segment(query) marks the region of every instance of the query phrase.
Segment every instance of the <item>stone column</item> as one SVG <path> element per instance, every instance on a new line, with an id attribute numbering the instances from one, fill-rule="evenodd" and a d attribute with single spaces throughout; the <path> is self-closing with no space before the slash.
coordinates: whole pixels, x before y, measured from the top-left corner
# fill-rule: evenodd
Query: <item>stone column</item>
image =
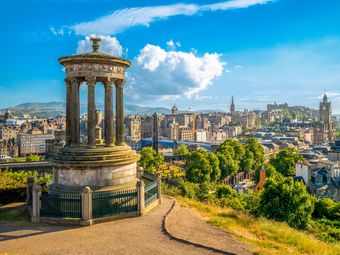
<path id="1" fill-rule="evenodd" d="M 124 80 L 120 79 L 117 79 L 116 82 L 116 145 L 120 146 L 125 145 L 124 140 L 124 107 L 123 96 Z"/>
<path id="2" fill-rule="evenodd" d="M 34 184 L 33 186 L 32 199 L 32 214 L 31 221 L 34 223 L 39 223 L 40 219 L 40 212 L 41 204 L 40 200 L 41 194 L 41 185 L 37 184 Z"/>
<path id="3" fill-rule="evenodd" d="M 145 205 L 144 186 L 144 182 L 142 181 L 137 181 L 137 209 L 139 216 L 141 216 L 145 214 Z"/>
<path id="4" fill-rule="evenodd" d="M 89 188 L 91 187 L 85 187 L 82 192 L 81 194 L 82 198 L 82 218 L 81 225 L 85 226 L 92 225 L 92 190 Z"/>
<path id="5" fill-rule="evenodd" d="M 156 173 L 157 183 L 157 198 L 161 204 L 161 187 L 162 183 L 161 179 L 161 175 L 160 173 Z"/>
<path id="6" fill-rule="evenodd" d="M 111 79 L 107 79 L 105 82 L 105 138 L 106 146 L 112 146 L 114 145 L 113 140 L 113 94 L 112 90 L 114 81 Z"/>
<path id="7" fill-rule="evenodd" d="M 65 80 L 66 86 L 66 146 L 68 146 L 71 144 L 72 136 L 71 129 L 72 131 L 71 116 L 71 99 L 72 89 L 71 85 L 70 80 L 66 78 Z"/>
<path id="8" fill-rule="evenodd" d="M 70 78 L 69 81 L 70 81 L 71 89 L 70 104 L 70 108 L 69 112 L 71 125 L 71 146 L 79 145 L 80 141 L 80 127 L 79 123 L 80 119 L 79 114 L 80 116 L 79 107 L 79 82 L 77 78 Z"/>
<path id="9" fill-rule="evenodd" d="M 88 88 L 88 133 L 87 131 L 88 137 L 88 145 L 91 146 L 95 146 L 96 144 L 96 115 L 95 96 L 95 90 L 96 78 L 94 77 L 86 77 L 87 84 Z"/>

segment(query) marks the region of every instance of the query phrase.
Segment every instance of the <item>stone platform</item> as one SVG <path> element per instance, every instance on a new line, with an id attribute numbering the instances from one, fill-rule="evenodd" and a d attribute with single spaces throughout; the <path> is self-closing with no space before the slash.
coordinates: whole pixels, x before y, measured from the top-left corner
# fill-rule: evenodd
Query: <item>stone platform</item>
<path id="1" fill-rule="evenodd" d="M 137 179 L 136 170 L 136 163 L 141 156 L 138 154 L 128 146 L 115 146 L 111 147 L 101 146 L 91 147 L 83 145 L 85 146 L 66 147 L 59 151 L 53 158 L 52 162 L 54 163 L 53 176 L 53 182 L 52 191 L 72 192 L 81 191 L 84 187 L 89 186 L 93 190 L 97 191 L 102 190 L 116 190 L 125 189 L 136 186 Z"/>

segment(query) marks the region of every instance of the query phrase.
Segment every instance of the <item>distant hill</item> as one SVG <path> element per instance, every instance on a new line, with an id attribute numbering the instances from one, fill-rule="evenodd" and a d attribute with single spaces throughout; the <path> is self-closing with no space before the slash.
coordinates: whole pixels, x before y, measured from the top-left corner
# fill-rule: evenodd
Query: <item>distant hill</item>
<path id="1" fill-rule="evenodd" d="M 17 116 L 21 114 L 29 114 L 33 117 L 34 116 L 42 118 L 54 117 L 58 115 L 65 114 L 65 110 L 66 104 L 63 102 L 49 102 L 43 103 L 29 102 L 27 103 L 23 103 L 18 105 L 14 107 L 10 107 L 8 108 L 12 115 Z M 152 114 L 155 112 L 159 114 L 163 113 L 167 114 L 171 112 L 170 109 L 161 107 L 147 107 L 135 105 L 125 105 L 125 114 Z M 80 107 L 81 113 L 86 113 L 86 105 L 82 104 Z M 104 105 L 98 102 L 97 106 L 103 113 L 104 109 Z M 5 109 L 0 109 L 0 114 L 4 114 L 7 108 L 3 108 Z"/>

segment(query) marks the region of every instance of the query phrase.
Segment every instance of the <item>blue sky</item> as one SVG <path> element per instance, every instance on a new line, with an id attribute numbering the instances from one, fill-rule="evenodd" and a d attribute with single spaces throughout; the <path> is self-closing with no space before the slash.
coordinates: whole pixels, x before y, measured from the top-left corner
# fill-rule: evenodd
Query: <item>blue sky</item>
<path id="1" fill-rule="evenodd" d="M 126 92 L 126 103 L 150 106 L 162 106 L 169 107 L 175 103 L 182 109 L 227 109 L 234 94 L 237 109 L 264 109 L 267 103 L 278 102 L 286 102 L 291 105 L 304 105 L 317 107 L 323 91 L 327 92 L 333 104 L 333 111 L 340 114 L 340 0 L 293 0 L 175 1 L 71 0 L 0 0 L 0 31 L 1 35 L 0 46 L 1 55 L 0 62 L 1 73 L 0 80 L 0 107 L 13 106 L 23 102 L 35 102 L 64 101 L 65 93 L 63 70 L 57 61 L 58 57 L 80 52 L 88 48 L 88 35 L 95 34 L 103 36 L 103 49 L 126 58 L 126 48 L 134 66 L 129 69 Z M 102 87 L 97 86 L 97 100 L 100 104 L 103 100 Z M 86 91 L 83 87 L 81 96 L 85 99 Z"/>

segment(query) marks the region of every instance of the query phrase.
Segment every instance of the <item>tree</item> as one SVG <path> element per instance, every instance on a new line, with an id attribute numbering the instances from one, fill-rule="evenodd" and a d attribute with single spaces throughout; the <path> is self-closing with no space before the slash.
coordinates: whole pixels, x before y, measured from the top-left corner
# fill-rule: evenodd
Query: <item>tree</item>
<path id="1" fill-rule="evenodd" d="M 249 172 L 254 169 L 255 163 L 255 158 L 251 150 L 247 147 L 245 151 L 245 153 L 240 163 L 240 168 L 244 171 Z"/>
<path id="2" fill-rule="evenodd" d="M 26 156 L 26 160 L 27 162 L 40 161 L 40 157 L 37 155 L 30 154 Z"/>
<path id="3" fill-rule="evenodd" d="M 285 176 L 291 176 L 295 175 L 295 163 L 299 161 L 299 160 L 303 160 L 303 157 L 296 152 L 298 151 L 294 148 L 286 148 L 288 149 L 281 150 L 276 156 L 271 158 L 270 160 L 270 164 L 275 167 L 276 171 L 280 173 Z"/>
<path id="4" fill-rule="evenodd" d="M 184 144 L 180 144 L 176 150 L 174 150 L 173 154 L 174 156 L 178 156 L 187 155 L 189 152 L 188 148 Z"/>
<path id="5" fill-rule="evenodd" d="M 311 217 L 314 207 L 314 201 L 313 196 L 309 195 L 304 184 L 300 181 L 294 182 L 293 178 L 290 177 L 286 178 L 281 175 L 275 175 L 272 177 L 267 179 L 264 186 L 264 190 L 260 194 L 260 201 L 258 209 L 258 213 L 270 219 L 278 221 L 287 222 L 291 226 L 300 229 L 305 229 Z"/>
<path id="6" fill-rule="evenodd" d="M 239 169 L 239 165 L 237 161 L 233 160 L 232 156 L 229 154 L 224 154 L 220 152 L 219 152 L 216 154 L 219 160 L 219 166 L 221 173 L 221 179 L 223 179 L 229 176 L 235 175 L 238 171 Z"/>
<path id="7" fill-rule="evenodd" d="M 196 183 L 200 183 L 209 182 L 210 180 L 210 175 L 212 172 L 212 167 L 208 158 L 207 155 L 200 150 L 187 154 L 186 159 L 186 167 L 185 165 L 186 173 L 186 177 L 188 181 Z"/>
<path id="8" fill-rule="evenodd" d="M 194 152 L 189 153 L 186 157 L 186 176 L 189 181 L 197 183 L 214 182 L 218 181 L 221 176 L 221 171 L 219 167 L 219 161 L 217 156 L 213 153 L 202 150 L 199 150 Z"/>
<path id="9" fill-rule="evenodd" d="M 138 162 L 140 166 L 144 168 L 145 170 L 153 173 L 158 171 L 159 167 L 164 163 L 164 159 L 162 155 L 158 154 L 157 153 L 157 152 L 150 147 L 146 147 L 142 149 L 140 153 L 141 154 L 141 158 L 139 162 Z"/>
<path id="10" fill-rule="evenodd" d="M 221 176 L 221 171 L 219 165 L 219 160 L 215 153 L 211 153 L 213 152 L 208 152 L 208 157 L 210 164 L 212 168 L 212 171 L 210 175 L 210 180 L 211 182 L 215 182 L 219 180 L 220 180 Z"/>
<path id="11" fill-rule="evenodd" d="M 258 141 L 257 139 L 253 138 L 248 138 L 246 144 L 245 149 L 251 151 L 254 157 L 254 161 L 253 170 L 259 169 L 263 164 L 265 160 L 264 151 L 262 146 Z"/>

